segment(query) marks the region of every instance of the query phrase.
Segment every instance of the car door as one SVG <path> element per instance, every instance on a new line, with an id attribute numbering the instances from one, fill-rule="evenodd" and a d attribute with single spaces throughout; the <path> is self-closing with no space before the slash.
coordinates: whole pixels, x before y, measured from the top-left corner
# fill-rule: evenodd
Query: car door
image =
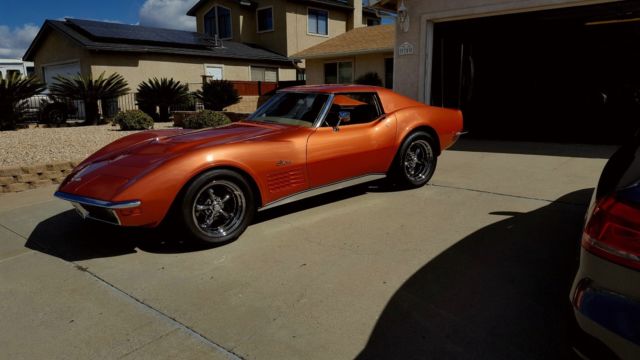
<path id="1" fill-rule="evenodd" d="M 396 135 L 396 125 L 395 116 L 385 116 L 382 106 L 376 93 L 347 93 L 335 95 L 332 105 L 324 121 L 309 138 L 307 148 L 307 168 L 310 186 L 314 188 L 370 174 L 383 174 L 387 171 L 387 167 L 395 153 L 393 149 Z M 336 125 L 339 113 L 347 111 L 350 116 L 350 121 Z M 341 99 L 343 104 L 337 104 Z"/>

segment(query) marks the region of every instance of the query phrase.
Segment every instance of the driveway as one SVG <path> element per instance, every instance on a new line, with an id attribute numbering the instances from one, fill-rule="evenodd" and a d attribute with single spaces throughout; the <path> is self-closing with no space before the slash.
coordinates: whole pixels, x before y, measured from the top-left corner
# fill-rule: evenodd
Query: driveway
<path id="1" fill-rule="evenodd" d="M 67 203 L 52 198 L 53 187 L 0 196 L 0 347 L 3 358 L 138 358 L 287 359 L 416 358 L 541 359 L 569 357 L 566 312 L 568 291 L 575 267 L 584 212 L 599 174 L 613 148 L 592 146 L 464 141 L 442 155 L 431 185 L 417 190 L 390 192 L 374 185 L 343 191 L 260 213 L 257 221 L 239 240 L 221 247 L 205 249 L 189 245 L 173 230 L 127 230 L 81 221 Z"/>

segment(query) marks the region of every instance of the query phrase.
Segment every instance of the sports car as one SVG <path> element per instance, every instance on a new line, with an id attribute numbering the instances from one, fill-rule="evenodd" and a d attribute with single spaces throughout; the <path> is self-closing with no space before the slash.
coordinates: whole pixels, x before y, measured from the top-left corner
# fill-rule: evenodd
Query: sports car
<path id="1" fill-rule="evenodd" d="M 279 91 L 247 119 L 221 127 L 196 130 L 174 129 L 145 131 L 124 137 L 104 147 L 78 165 L 61 184 L 54 196 L 71 202 L 82 217 L 127 227 L 157 227 L 171 212 L 193 239 L 211 243 L 227 242 L 238 238 L 251 222 L 256 212 L 330 191 L 388 177 L 398 186 L 413 188 L 425 185 L 433 175 L 440 152 L 451 146 L 459 137 L 463 124 L 461 111 L 428 106 L 380 87 L 352 85 L 322 85 L 293 87 Z"/>

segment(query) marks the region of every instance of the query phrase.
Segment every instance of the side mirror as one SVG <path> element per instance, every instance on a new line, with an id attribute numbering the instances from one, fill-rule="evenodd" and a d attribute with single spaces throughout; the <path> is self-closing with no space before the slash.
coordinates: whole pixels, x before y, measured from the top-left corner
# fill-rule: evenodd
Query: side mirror
<path id="1" fill-rule="evenodd" d="M 335 132 L 339 131 L 339 126 L 343 123 L 349 123 L 351 119 L 351 116 L 349 111 L 340 111 L 338 114 L 338 120 L 336 124 L 333 128 Z"/>

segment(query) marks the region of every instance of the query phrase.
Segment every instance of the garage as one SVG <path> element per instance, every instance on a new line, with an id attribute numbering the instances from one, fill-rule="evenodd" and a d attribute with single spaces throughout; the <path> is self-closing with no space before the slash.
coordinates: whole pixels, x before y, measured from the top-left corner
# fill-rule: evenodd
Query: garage
<path id="1" fill-rule="evenodd" d="M 612 3 L 439 22 L 433 23 L 433 56 L 431 60 L 430 101 L 432 105 L 463 109 L 465 117 L 465 125 L 471 137 L 580 143 L 594 143 L 613 144 L 619 143 L 640 126 L 640 5 L 637 1 Z"/>
<path id="2" fill-rule="evenodd" d="M 47 85 L 53 83 L 53 78 L 59 75 L 64 76 L 74 76 L 80 73 L 81 69 L 80 64 L 76 62 L 71 62 L 73 63 L 69 63 L 50 65 L 46 65 L 43 67 L 44 79 Z"/>

